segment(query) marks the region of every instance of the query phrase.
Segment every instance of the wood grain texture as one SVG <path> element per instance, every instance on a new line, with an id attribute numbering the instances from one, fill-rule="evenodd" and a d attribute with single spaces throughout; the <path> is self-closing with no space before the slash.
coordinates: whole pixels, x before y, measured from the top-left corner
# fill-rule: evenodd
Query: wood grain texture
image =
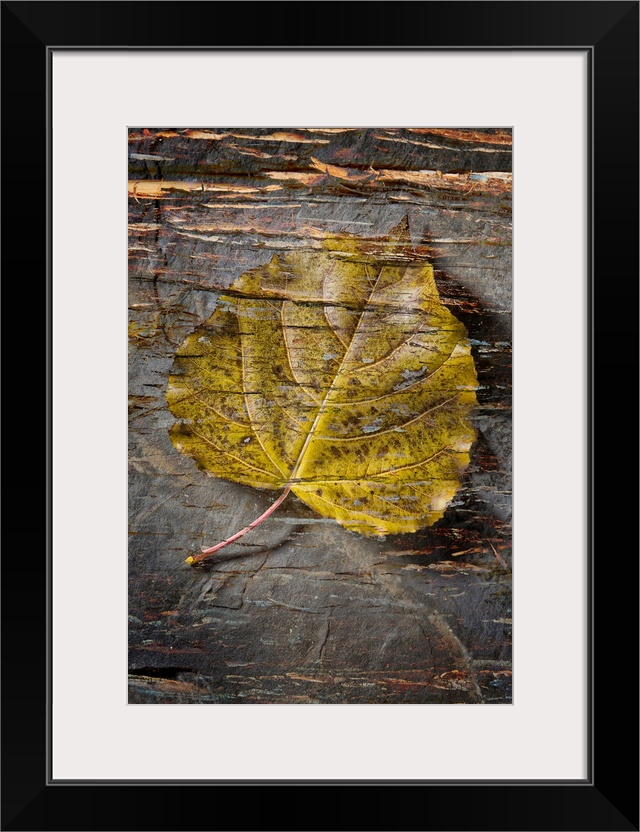
<path id="1" fill-rule="evenodd" d="M 502 703 L 511 701 L 511 141 L 508 130 L 384 129 L 202 129 L 131 130 L 129 139 L 130 491 L 130 703 L 359 703 Z M 323 519 L 292 497 L 267 522 L 222 553 L 219 561 L 189 568 L 184 558 L 229 536 L 266 509 L 274 495 L 207 476 L 174 448 L 167 432 L 174 421 L 165 404 L 167 380 L 177 346 L 214 311 L 218 294 L 249 269 L 267 263 L 275 252 L 317 249 L 326 235 L 356 234 L 372 240 L 387 234 L 407 216 L 416 258 L 432 261 L 442 300 L 467 327 L 481 384 L 474 421 L 479 432 L 462 488 L 440 522 L 418 533 L 367 540 Z"/>

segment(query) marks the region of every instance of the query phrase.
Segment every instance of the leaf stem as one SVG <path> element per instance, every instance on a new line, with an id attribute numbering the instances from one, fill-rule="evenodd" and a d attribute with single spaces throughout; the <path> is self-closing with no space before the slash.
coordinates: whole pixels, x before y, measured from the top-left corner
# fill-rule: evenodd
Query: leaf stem
<path id="1" fill-rule="evenodd" d="M 204 560 L 228 545 L 234 542 L 259 525 L 277 509 L 287 497 L 291 490 L 292 485 L 288 484 L 285 489 L 277 500 L 264 512 L 247 526 L 227 539 L 219 543 L 214 546 L 204 550 L 195 556 L 191 556 L 186 559 L 186 563 L 193 565 Z"/>

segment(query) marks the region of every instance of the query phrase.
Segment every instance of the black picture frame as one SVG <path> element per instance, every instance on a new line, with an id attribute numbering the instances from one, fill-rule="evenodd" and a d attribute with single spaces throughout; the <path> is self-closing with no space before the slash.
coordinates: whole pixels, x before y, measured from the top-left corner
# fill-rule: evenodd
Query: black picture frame
<path id="1" fill-rule="evenodd" d="M 49 778 L 51 510 L 51 448 L 48 440 L 35 465 L 37 440 L 30 440 L 28 460 L 11 473 L 11 492 L 32 510 L 45 504 L 34 499 L 34 479 L 46 493 L 47 524 L 37 544 L 12 543 L 3 557 L 3 782 L 2 830 L 325 829 L 558 830 L 638 830 L 637 655 L 637 524 L 629 516 L 625 468 L 637 475 L 627 405 L 612 406 L 635 391 L 627 365 L 637 353 L 638 266 L 638 2 L 576 2 L 225 3 L 217 2 L 2 2 L 4 233 L 4 288 L 17 290 L 8 309 L 23 309 L 26 287 L 30 287 L 30 325 L 47 338 L 29 376 L 29 390 L 40 402 L 47 389 L 47 408 L 35 407 L 14 416 L 31 437 L 43 436 L 43 415 L 47 416 L 47 438 L 51 436 L 50 114 L 50 61 L 53 49 L 211 48 L 380 49 L 580 49 L 588 52 L 590 64 L 590 180 L 589 344 L 589 494 L 590 692 L 589 772 L 586 781 L 407 781 L 237 782 L 221 784 L 183 781 L 57 782 Z M 612 394 L 616 365 L 624 360 L 625 387 Z M 46 480 L 40 474 L 43 458 L 49 463 Z M 28 250 L 28 279 L 25 275 L 25 246 Z"/>

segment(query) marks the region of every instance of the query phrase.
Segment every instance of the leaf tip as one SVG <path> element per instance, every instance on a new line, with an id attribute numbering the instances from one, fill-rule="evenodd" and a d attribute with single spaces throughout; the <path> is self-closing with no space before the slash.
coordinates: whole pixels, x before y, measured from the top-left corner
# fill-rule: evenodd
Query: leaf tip
<path id="1" fill-rule="evenodd" d="M 185 563 L 192 565 L 196 562 L 195 561 L 194 557 L 190 556 L 185 560 Z"/>

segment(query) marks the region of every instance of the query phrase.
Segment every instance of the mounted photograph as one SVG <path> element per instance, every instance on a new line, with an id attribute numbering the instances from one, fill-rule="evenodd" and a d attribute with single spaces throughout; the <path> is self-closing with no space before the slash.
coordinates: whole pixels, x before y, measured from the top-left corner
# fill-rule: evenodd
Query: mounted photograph
<path id="1" fill-rule="evenodd" d="M 512 700 L 512 429 L 512 131 L 507 127 L 139 127 L 128 129 L 129 409 L 129 704 L 510 704 Z"/>

